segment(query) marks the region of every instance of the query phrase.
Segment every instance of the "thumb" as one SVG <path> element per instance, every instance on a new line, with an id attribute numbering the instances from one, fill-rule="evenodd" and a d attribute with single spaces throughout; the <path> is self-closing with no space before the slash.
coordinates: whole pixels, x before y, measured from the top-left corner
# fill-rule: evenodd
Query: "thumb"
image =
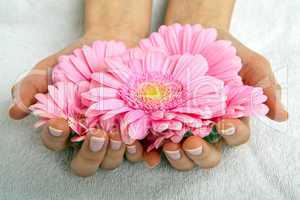
<path id="1" fill-rule="evenodd" d="M 270 109 L 268 114 L 266 115 L 271 119 L 279 122 L 283 121 L 286 121 L 288 118 L 288 113 L 285 109 L 281 101 L 281 89 L 280 85 L 276 82 L 275 83 L 265 88 L 263 88 L 264 92 L 264 93 L 268 98 L 266 103 L 269 108 Z"/>
<path id="2" fill-rule="evenodd" d="M 61 51 L 54 54 L 43 60 L 36 65 L 27 76 L 17 83 L 12 89 L 13 104 L 9 107 L 9 114 L 11 118 L 16 119 L 21 119 L 29 114 L 29 107 L 36 102 L 35 97 L 34 99 L 35 94 L 40 93 L 46 93 L 47 91 L 51 73 L 51 69 L 57 64 L 57 58 L 62 55 L 71 53 L 74 49 L 79 47 L 83 45 L 85 41 L 80 41 L 69 46 Z"/>
<path id="3" fill-rule="evenodd" d="M 160 153 L 156 150 L 151 150 L 150 152 L 144 151 L 144 160 L 146 164 L 149 168 L 155 168 L 158 164 L 159 166 L 159 164 L 161 160 Z"/>
<path id="4" fill-rule="evenodd" d="M 9 114 L 11 118 L 16 119 L 21 119 L 28 115 L 29 113 L 29 106 L 30 106 L 36 102 L 35 97 L 34 99 L 35 94 L 42 92 L 43 93 L 47 92 L 48 78 L 48 74 L 47 69 L 34 69 L 20 81 L 12 88 L 12 98 L 13 102 L 9 109 Z"/>

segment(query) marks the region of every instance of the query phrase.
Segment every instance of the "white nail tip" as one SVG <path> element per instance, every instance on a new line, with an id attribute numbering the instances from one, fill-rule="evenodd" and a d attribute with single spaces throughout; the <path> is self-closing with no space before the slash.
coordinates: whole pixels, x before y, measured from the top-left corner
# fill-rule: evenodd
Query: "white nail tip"
<path id="1" fill-rule="evenodd" d="M 49 132 L 52 136 L 57 137 L 61 136 L 63 133 L 63 131 L 58 129 L 52 128 L 54 127 L 49 127 Z"/>
<path id="2" fill-rule="evenodd" d="M 170 159 L 175 160 L 179 160 L 181 157 L 180 151 L 178 150 L 176 151 L 165 151 Z"/>
<path id="3" fill-rule="evenodd" d="M 187 153 L 195 156 L 198 156 L 202 154 L 203 149 L 201 145 L 200 147 L 194 149 L 186 150 L 186 152 L 189 152 Z"/>
<path id="4" fill-rule="evenodd" d="M 90 144 L 89 146 L 91 151 L 93 152 L 97 152 L 101 150 L 104 144 L 105 140 L 104 138 L 94 137 L 92 136 L 90 139 Z"/>
<path id="5" fill-rule="evenodd" d="M 122 144 L 121 141 L 116 140 L 112 140 L 111 138 L 110 143 L 110 145 L 111 149 L 115 150 L 119 150 Z"/>
<path id="6" fill-rule="evenodd" d="M 136 146 L 134 145 L 130 146 L 127 146 L 127 152 L 130 154 L 135 154 L 136 152 Z"/>
<path id="7" fill-rule="evenodd" d="M 229 136 L 234 134 L 235 132 L 235 127 L 231 127 L 220 131 L 221 133 L 222 134 L 226 136 Z"/>
<path id="8" fill-rule="evenodd" d="M 11 110 L 14 105 L 15 104 L 10 104 L 9 108 L 7 109 L 10 110 Z"/>

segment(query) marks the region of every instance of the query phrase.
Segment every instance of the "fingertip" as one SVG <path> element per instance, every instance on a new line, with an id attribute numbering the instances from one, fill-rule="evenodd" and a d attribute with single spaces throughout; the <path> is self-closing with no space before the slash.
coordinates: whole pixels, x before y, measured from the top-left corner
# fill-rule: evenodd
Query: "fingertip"
<path id="1" fill-rule="evenodd" d="M 269 113 L 267 114 L 267 118 L 268 117 L 273 120 L 278 122 L 282 122 L 287 121 L 289 116 L 288 112 L 284 109 L 282 105 L 280 105 L 278 109 L 270 109 Z"/>
<path id="2" fill-rule="evenodd" d="M 94 136 L 104 138 L 106 142 L 107 141 L 108 143 L 109 136 L 104 130 L 100 129 L 94 129 L 90 130 L 89 134 L 87 134 L 87 139 L 89 139 Z M 89 140 L 85 140 L 86 142 Z"/>
<path id="3" fill-rule="evenodd" d="M 142 144 L 138 141 L 135 141 L 133 144 L 127 145 L 126 150 L 126 158 L 131 162 L 137 162 L 142 160 L 143 158 L 143 148 Z"/>
<path id="4" fill-rule="evenodd" d="M 16 103 L 15 103 L 11 105 L 8 110 L 9 115 L 12 119 L 16 120 L 20 120 L 24 118 L 29 114 L 29 110 L 26 108 L 25 107 L 21 109 Z"/>
<path id="5" fill-rule="evenodd" d="M 218 122 L 216 125 L 217 132 L 221 135 L 227 144 L 233 146 L 240 145 L 245 143 L 249 140 L 250 134 L 250 129 L 248 123 L 247 124 L 248 119 L 246 118 L 242 120 L 240 119 L 224 119 Z"/>
<path id="6" fill-rule="evenodd" d="M 175 151 L 179 149 L 180 149 L 180 144 L 171 142 L 168 142 L 163 145 L 163 150 L 166 151 Z"/>
<path id="7" fill-rule="evenodd" d="M 185 140 L 182 146 L 184 151 L 191 160 L 200 167 L 203 168 L 210 168 L 214 167 L 218 165 L 221 159 L 221 155 L 220 148 L 217 148 L 213 145 L 208 143 L 201 138 L 197 136 L 191 136 Z"/>
<path id="8" fill-rule="evenodd" d="M 284 106 L 281 101 L 281 88 L 279 84 L 274 84 L 276 85 L 271 85 L 270 87 L 264 88 L 264 94 L 268 97 L 266 103 L 266 104 L 269 108 L 269 111 L 266 116 L 275 121 L 280 122 L 286 121 L 288 118 L 288 113 L 284 107 Z"/>
<path id="9" fill-rule="evenodd" d="M 203 153 L 203 148 L 206 148 L 205 141 L 199 137 L 197 136 L 190 136 L 183 142 L 182 147 L 182 148 L 190 159 L 194 160 L 194 157 L 200 157 Z"/>
<path id="10" fill-rule="evenodd" d="M 68 137 L 69 139 L 70 130 L 66 121 L 67 120 L 61 119 L 51 119 L 45 127 L 42 133 L 41 137 L 43 142 L 46 147 L 50 149 L 55 151 L 59 151 L 65 149 L 69 142 Z"/>
<path id="11" fill-rule="evenodd" d="M 236 130 L 236 127 L 239 126 L 240 122 L 239 120 L 235 119 L 223 119 L 218 122 L 217 122 L 216 126 L 217 132 L 223 136 L 229 136 L 235 134 Z"/>
<path id="12" fill-rule="evenodd" d="M 204 141 L 198 136 L 194 136 L 194 135 L 189 137 L 183 142 L 182 147 L 184 150 L 188 150 L 198 148 L 198 147 L 203 145 Z"/>
<path id="13" fill-rule="evenodd" d="M 71 163 L 71 167 L 73 172 L 78 175 L 83 177 L 90 176 L 96 173 L 97 170 L 104 159 L 107 149 L 108 142 L 108 138 L 107 134 L 103 130 L 97 129 L 92 129 L 85 139 L 84 142 L 79 151 L 75 156 Z"/>
<path id="14" fill-rule="evenodd" d="M 68 134 L 70 133 L 70 129 L 68 123 L 69 122 L 65 119 L 61 118 L 57 118 L 53 119 L 50 119 L 48 123 L 49 128 L 52 128 L 63 131 L 64 134 Z"/>
<path id="15" fill-rule="evenodd" d="M 9 114 L 12 119 L 20 120 L 27 116 L 30 112 L 30 111 L 29 107 L 36 102 L 35 95 L 38 91 L 37 88 L 31 83 L 34 81 L 27 77 L 12 88 L 12 96 L 13 100 L 12 104 L 9 109 Z"/>
<path id="16" fill-rule="evenodd" d="M 157 150 L 153 150 L 149 152 L 145 151 L 143 157 L 144 155 L 144 159 L 147 167 L 152 169 L 153 168 L 154 168 L 160 164 L 161 158 L 159 152 Z"/>
<path id="17" fill-rule="evenodd" d="M 193 169 L 194 165 L 193 161 L 189 159 L 182 149 L 181 150 L 181 145 L 176 143 L 171 142 L 167 142 L 163 147 L 164 154 L 165 154 L 171 166 L 175 169 L 182 171 L 187 171 Z"/>

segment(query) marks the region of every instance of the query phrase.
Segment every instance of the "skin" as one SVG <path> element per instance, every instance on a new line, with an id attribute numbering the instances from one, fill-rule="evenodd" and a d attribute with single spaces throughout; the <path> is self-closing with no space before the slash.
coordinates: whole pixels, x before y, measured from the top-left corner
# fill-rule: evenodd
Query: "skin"
<path id="1" fill-rule="evenodd" d="M 41 61 L 34 67 L 33 71 L 40 70 L 38 75 L 30 73 L 12 88 L 14 101 L 9 111 L 11 117 L 15 119 L 22 119 L 28 114 L 27 109 L 31 104 L 35 103 L 34 94 L 47 91 L 48 79 L 48 70 L 56 64 L 58 56 L 71 53 L 73 49 L 80 47 L 85 44 L 90 44 L 96 40 L 122 40 L 129 47 L 135 46 L 140 39 L 148 36 L 151 12 L 151 0 L 129 0 L 125 1 L 117 0 L 108 1 L 102 0 L 85 0 L 85 33 L 80 39 L 61 51 Z M 275 78 L 269 63 L 264 57 L 249 49 L 238 41 L 228 32 L 234 1 L 212 0 L 169 0 L 165 23 L 170 24 L 177 22 L 182 24 L 195 23 L 201 24 L 205 27 L 216 27 L 220 39 L 231 40 L 243 62 L 243 68 L 240 73 L 245 84 L 263 87 L 268 99 L 267 104 L 270 109 L 268 116 L 272 119 L 278 121 L 285 121 L 289 115 L 280 104 L 280 88 Z M 142 146 L 138 141 L 133 144 L 136 148 L 136 154 L 129 154 L 128 149 L 123 143 L 118 151 L 112 150 L 110 146 L 111 140 L 120 141 L 120 136 L 119 132 L 107 133 L 101 130 L 93 130 L 71 163 L 71 167 L 75 173 L 81 176 L 89 176 L 95 173 L 99 166 L 106 169 L 113 169 L 120 166 L 124 153 L 128 160 L 135 162 L 144 158 L 148 167 L 152 168 L 158 165 L 160 161 L 160 152 L 154 150 L 150 152 L 143 152 Z M 167 142 L 162 148 L 171 166 L 178 170 L 186 171 L 196 166 L 203 168 L 210 168 L 216 166 L 221 160 L 221 143 L 211 145 L 195 135 L 178 144 Z M 224 142 L 231 146 L 239 145 L 248 141 L 250 134 L 248 119 L 227 119 L 220 121 L 217 125 L 218 132 L 223 136 Z M 67 147 L 67 139 L 69 135 L 69 128 L 66 121 L 62 119 L 52 119 L 42 132 L 42 140 L 47 147 L 54 150 L 60 150 Z M 91 137 L 104 138 L 105 142 L 101 151 L 95 153 L 89 150 L 89 143 Z M 49 126 L 62 131 L 62 136 L 54 137 L 49 134 Z M 201 154 L 195 155 L 190 152 L 202 148 Z M 173 153 L 180 154 L 180 159 L 171 159 Z M 234 130 L 233 135 L 228 135 L 228 130 Z"/>
<path id="2" fill-rule="evenodd" d="M 276 80 L 270 64 L 266 58 L 248 48 L 232 36 L 229 32 L 231 17 L 235 1 L 231 0 L 169 0 L 169 3 L 165 20 L 165 24 L 181 23 L 182 24 L 200 24 L 205 27 L 213 27 L 217 29 L 219 39 L 230 40 L 237 50 L 237 54 L 242 58 L 243 67 L 240 74 L 245 84 L 255 86 L 263 87 L 265 95 L 269 98 L 266 103 L 270 110 L 267 115 L 270 119 L 281 122 L 288 119 L 288 113 L 284 108 L 280 101 L 280 86 Z M 196 166 L 203 168 L 210 168 L 214 167 L 220 162 L 221 156 L 220 150 L 223 142 L 230 146 L 235 146 L 243 144 L 248 141 L 250 136 L 249 119 L 245 118 L 240 119 L 225 119 L 217 123 L 217 130 L 223 139 L 220 143 L 213 145 L 208 143 L 199 137 L 193 136 L 188 138 L 180 144 L 176 144 L 168 141 L 163 147 L 163 151 L 170 163 L 175 169 L 183 171 L 189 170 Z M 153 167 L 161 161 L 158 152 L 151 152 L 151 156 L 146 157 L 147 162 Z M 181 155 L 179 159 L 175 160 L 170 157 L 174 152 Z M 193 155 L 190 153 L 198 149 L 202 149 L 202 153 L 198 155 Z"/>
<path id="3" fill-rule="evenodd" d="M 85 30 L 82 37 L 64 49 L 42 60 L 32 69 L 31 73 L 28 74 L 12 88 L 13 103 L 8 111 L 12 119 L 22 119 L 29 114 L 28 107 L 35 103 L 34 94 L 47 92 L 49 69 L 53 68 L 57 62 L 57 58 L 61 55 L 65 54 L 69 54 L 76 48 L 93 43 L 96 40 L 117 40 L 122 41 L 129 47 L 136 46 L 138 41 L 149 34 L 152 2 L 149 0 L 112 0 L 108 1 L 104 0 L 85 0 Z M 80 149 L 71 162 L 71 167 L 75 174 L 82 176 L 89 176 L 95 173 L 99 167 L 111 170 L 119 166 L 122 162 L 125 155 L 129 161 L 136 162 L 142 160 L 143 156 L 143 147 L 138 141 L 128 147 L 121 142 L 120 133 L 116 131 L 111 133 L 107 133 L 100 129 L 91 131 Z M 41 138 L 47 148 L 58 151 L 64 149 L 70 144 L 67 143 L 70 132 L 67 121 L 63 119 L 51 119 L 44 128 Z M 104 140 L 104 144 L 99 152 L 93 152 L 90 147 L 92 138 Z M 62 133 L 60 136 L 54 136 L 50 134 L 49 127 Z M 110 144 L 116 143 L 120 146 L 118 150 L 114 150 Z M 135 153 L 126 150 L 133 147 L 136 149 Z"/>

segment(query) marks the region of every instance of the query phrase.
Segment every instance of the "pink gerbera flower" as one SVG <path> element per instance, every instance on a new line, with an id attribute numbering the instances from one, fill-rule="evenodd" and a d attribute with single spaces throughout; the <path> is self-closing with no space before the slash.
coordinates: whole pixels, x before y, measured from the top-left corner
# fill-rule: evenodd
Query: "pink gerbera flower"
<path id="1" fill-rule="evenodd" d="M 140 140 L 146 137 L 150 129 L 153 132 L 165 134 L 168 130 L 182 135 L 182 129 L 201 129 L 204 125 L 205 120 L 224 115 L 225 111 L 225 97 L 223 81 L 207 75 L 208 65 L 206 60 L 202 55 L 193 56 L 189 54 L 185 54 L 171 59 L 162 52 L 147 52 L 142 59 L 132 59 L 131 62 L 125 63 L 118 59 L 106 59 L 107 71 L 93 74 L 93 80 L 97 81 L 101 86 L 93 89 L 83 95 L 83 98 L 95 102 L 89 108 L 86 114 L 88 118 L 95 119 L 100 121 L 114 119 L 113 122 L 117 121 L 120 125 L 121 134 L 124 141 L 129 143 L 136 139 Z"/>
<path id="2" fill-rule="evenodd" d="M 205 29 L 198 25 L 183 25 L 175 24 L 170 26 L 162 26 L 157 33 L 152 33 L 150 37 L 141 41 L 138 48 L 127 49 L 123 43 L 111 41 L 107 42 L 97 41 L 91 47 L 85 46 L 83 48 L 74 50 L 73 55 L 61 56 L 58 64 L 54 67 L 52 77 L 54 85 L 49 86 L 49 93 L 36 95 L 38 103 L 32 106 L 31 110 L 42 119 L 37 124 L 41 125 L 53 118 L 63 118 L 69 121 L 70 128 L 78 134 L 71 141 L 80 141 L 84 139 L 88 129 L 99 126 L 109 132 L 116 127 L 120 129 L 123 141 L 127 143 L 144 139 L 150 143 L 148 150 L 160 147 L 166 139 L 179 143 L 187 132 L 203 137 L 209 135 L 215 123 L 219 120 L 225 118 L 236 118 L 257 115 L 265 115 L 268 111 L 267 106 L 263 104 L 266 100 L 262 89 L 243 85 L 241 78 L 238 74 L 242 66 L 241 60 L 236 54 L 236 50 L 229 41 L 217 40 L 217 33 L 215 29 Z"/>
<path id="3" fill-rule="evenodd" d="M 58 60 L 58 64 L 54 68 L 52 74 L 52 78 L 54 83 L 62 81 L 72 82 L 78 84 L 82 82 L 86 82 L 90 83 L 92 79 L 91 78 L 92 73 L 101 71 L 101 70 L 105 69 L 104 59 L 108 57 L 114 57 L 119 56 L 127 52 L 125 45 L 121 42 L 111 41 L 96 41 L 90 46 L 84 46 L 81 48 L 75 49 L 71 55 L 60 56 Z"/>
<path id="4" fill-rule="evenodd" d="M 88 127 L 84 120 L 85 118 L 84 113 L 86 112 L 86 108 L 81 102 L 81 93 L 87 91 L 87 87 L 77 85 L 71 82 L 59 82 L 54 85 L 48 85 L 48 94 L 42 94 L 40 93 L 35 96 L 38 102 L 30 107 L 33 114 L 40 117 L 40 119 L 35 126 L 38 127 L 46 123 L 51 119 L 60 118 L 67 120 L 69 125 L 71 129 L 77 133 L 77 137 L 73 138 L 72 137 L 72 141 L 78 141 L 83 140 L 86 134 Z"/>
<path id="5" fill-rule="evenodd" d="M 258 87 L 254 87 L 243 85 L 231 85 L 225 87 L 226 94 L 227 98 L 226 103 L 227 104 L 226 109 L 226 114 L 222 117 L 225 118 L 236 118 L 254 116 L 265 115 L 267 114 L 269 110 L 267 106 L 263 103 L 267 100 L 267 98 L 263 93 L 263 89 Z"/>
<path id="6" fill-rule="evenodd" d="M 238 74 L 242 66 L 241 59 L 236 54 L 236 49 L 232 46 L 230 41 L 221 40 L 217 40 L 217 31 L 213 28 L 203 28 L 199 25 L 186 25 L 174 24 L 170 26 L 161 26 L 158 32 L 152 33 L 149 38 L 144 39 L 139 43 L 139 47 L 133 51 L 137 56 L 141 56 L 143 52 L 155 49 L 158 49 L 170 56 L 181 55 L 188 53 L 195 55 L 202 55 L 206 60 L 208 64 L 208 69 L 207 74 L 221 80 L 223 80 L 226 87 L 227 104 L 226 113 L 222 118 L 236 118 L 245 116 L 260 115 L 265 115 L 268 111 L 267 106 L 263 104 L 267 97 L 263 93 L 262 89 L 243 85 L 241 78 Z"/>
<path id="7" fill-rule="evenodd" d="M 160 26 L 159 31 L 151 34 L 149 38 L 141 40 L 139 44 L 140 50 L 142 52 L 155 49 L 159 49 L 169 55 L 182 55 L 188 53 L 194 55 L 200 55 L 204 57 L 208 64 L 208 69 L 207 74 L 225 82 L 225 84 L 232 83 L 237 83 L 241 82 L 241 78 L 238 75 L 242 65 L 241 60 L 236 54 L 236 49 L 232 46 L 230 41 L 221 40 L 217 40 L 217 31 L 213 28 L 203 28 L 199 25 L 192 25 L 188 24 L 184 25 L 176 24 L 168 26 Z"/>
<path id="8" fill-rule="evenodd" d="M 85 111 L 90 104 L 90 101 L 82 101 L 81 97 L 81 93 L 91 88 L 96 87 L 97 84 L 91 78 L 93 73 L 105 70 L 105 66 L 104 59 L 110 57 L 116 57 L 121 58 L 127 56 L 127 49 L 122 42 L 110 41 L 96 41 L 90 46 L 84 46 L 73 51 L 73 54 L 60 56 L 58 60 L 58 64 L 54 67 L 52 74 L 52 80 L 54 84 L 56 84 L 58 92 L 65 94 L 67 94 L 65 89 L 76 90 L 81 87 L 80 93 L 73 96 L 67 95 L 64 101 L 60 96 L 57 100 L 58 96 L 51 96 L 50 90 L 47 98 L 51 106 L 51 100 L 63 101 L 72 103 L 68 109 L 70 112 L 70 108 L 75 109 L 70 113 L 65 113 L 64 116 L 60 116 L 61 112 L 58 107 L 53 110 L 49 110 L 49 113 L 68 119 L 70 126 L 77 134 L 77 136 L 72 138 L 72 141 L 79 141 L 84 139 L 87 129 L 96 126 L 96 124 L 86 120 L 84 115 Z M 35 113 L 39 112 L 36 106 L 32 107 Z M 48 105 L 44 105 L 44 111 L 46 112 L 48 108 Z M 106 124 L 109 123 L 102 122 L 103 126 L 107 128 Z M 53 85 L 48 87 L 53 91 Z M 64 84 L 68 88 L 63 88 Z M 78 105 L 81 109 L 77 109 Z M 76 105 L 76 107 L 71 107 Z M 72 83 L 74 84 L 67 84 Z"/>

